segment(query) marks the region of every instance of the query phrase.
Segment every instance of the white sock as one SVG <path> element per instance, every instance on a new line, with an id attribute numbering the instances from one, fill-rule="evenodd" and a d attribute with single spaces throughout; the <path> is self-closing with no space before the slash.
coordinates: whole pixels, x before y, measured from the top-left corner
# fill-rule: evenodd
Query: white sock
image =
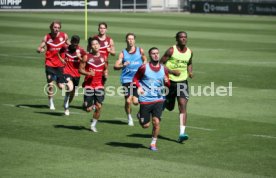
<path id="1" fill-rule="evenodd" d="M 185 130 L 186 126 L 182 125 L 180 127 L 180 134 L 184 134 L 185 132 Z"/>
<path id="2" fill-rule="evenodd" d="M 91 124 L 91 126 L 95 127 L 97 123 L 98 120 L 93 118 L 93 120 Z"/>
<path id="3" fill-rule="evenodd" d="M 183 119 L 184 115 L 185 114 L 181 113 L 179 115 L 180 126 L 185 124 L 183 124 Z"/>
<path id="4" fill-rule="evenodd" d="M 152 137 L 151 145 L 156 144 L 157 138 Z"/>
<path id="5" fill-rule="evenodd" d="M 69 104 L 70 94 L 71 93 L 67 92 L 64 99 L 64 108 L 67 109 L 69 108 Z"/>
<path id="6" fill-rule="evenodd" d="M 128 114 L 128 120 L 132 120 L 132 118 L 131 114 Z"/>
<path id="7" fill-rule="evenodd" d="M 49 104 L 50 106 L 54 105 L 53 98 L 54 97 L 50 97 L 49 100 Z"/>
<path id="8" fill-rule="evenodd" d="M 180 134 L 184 134 L 185 132 L 185 127 L 183 123 L 183 120 L 184 114 L 182 113 L 179 114 L 180 128 Z"/>

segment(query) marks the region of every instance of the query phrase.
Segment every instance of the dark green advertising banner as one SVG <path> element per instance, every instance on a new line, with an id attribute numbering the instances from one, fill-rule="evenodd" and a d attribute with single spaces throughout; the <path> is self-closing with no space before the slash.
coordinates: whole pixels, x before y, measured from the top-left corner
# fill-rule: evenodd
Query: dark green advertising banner
<path id="1" fill-rule="evenodd" d="M 80 1 L 76 0 L 0 0 L 0 9 L 84 9 L 85 4 L 84 0 Z M 88 4 L 88 9 L 120 9 L 120 0 L 87 0 Z"/>
<path id="2" fill-rule="evenodd" d="M 200 1 L 191 1 L 190 4 L 190 8 L 191 12 L 196 13 L 222 13 L 239 14 L 243 14 L 262 15 L 276 15 L 276 2 L 274 3 L 249 3 L 229 2 L 220 2 Z"/>

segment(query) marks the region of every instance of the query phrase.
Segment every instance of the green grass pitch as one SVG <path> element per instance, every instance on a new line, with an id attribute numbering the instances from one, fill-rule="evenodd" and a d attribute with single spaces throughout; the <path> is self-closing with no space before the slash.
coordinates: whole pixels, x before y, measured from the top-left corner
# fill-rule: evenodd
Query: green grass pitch
<path id="1" fill-rule="evenodd" d="M 63 116 L 62 99 L 60 91 L 55 98 L 56 111 L 50 111 L 46 106 L 48 102 L 43 90 L 46 81 L 44 71 L 44 59 L 42 55 L 35 52 L 44 35 L 49 32 L 49 25 L 52 20 L 59 18 L 62 22 L 62 30 L 70 35 L 79 34 L 81 38 L 81 45 L 85 48 L 84 31 L 84 14 L 80 12 L 47 13 L 27 12 L 0 12 L 0 121 L 0 177 L 70 177 L 74 178 L 97 177 L 208 177 L 212 178 L 231 177 L 276 177 L 276 115 L 275 111 L 276 101 L 276 17 L 262 16 L 215 15 L 171 13 L 89 13 L 89 35 L 97 33 L 97 24 L 102 21 L 108 22 L 108 34 L 114 39 L 117 55 L 125 46 L 125 34 L 132 31 L 137 35 L 136 44 L 147 50 L 153 46 L 157 46 L 163 54 L 167 48 L 176 43 L 174 37 L 177 31 L 184 30 L 188 32 L 188 45 L 194 52 L 193 64 L 195 78 L 188 83 L 195 88 L 209 86 L 213 81 L 215 87 L 228 86 L 232 82 L 232 96 L 191 96 L 188 106 L 188 123 L 187 132 L 191 138 L 183 144 L 176 143 L 179 130 L 178 110 L 164 112 L 158 144 L 159 152 L 152 152 L 147 149 L 151 140 L 151 129 L 143 130 L 136 121 L 134 127 L 128 127 L 123 107 L 123 96 L 106 96 L 101 119 L 97 126 L 99 132 L 95 134 L 89 131 L 91 113 L 86 113 L 81 110 L 82 96 L 77 96 L 72 104 L 70 117 Z M 119 78 L 120 72 L 111 69 L 117 57 L 110 57 L 110 75 L 106 86 L 120 86 Z M 133 117 L 139 108 L 134 106 Z"/>

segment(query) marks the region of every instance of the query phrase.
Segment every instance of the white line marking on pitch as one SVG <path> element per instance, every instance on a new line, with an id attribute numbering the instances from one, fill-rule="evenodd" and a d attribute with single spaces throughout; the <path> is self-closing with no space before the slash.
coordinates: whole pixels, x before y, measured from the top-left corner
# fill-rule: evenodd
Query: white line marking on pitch
<path id="1" fill-rule="evenodd" d="M 16 107 L 22 108 L 26 108 L 24 109 L 29 108 L 31 108 L 29 106 L 25 106 L 21 105 L 23 106 L 20 105 Z"/>
<path id="2" fill-rule="evenodd" d="M 251 134 L 253 135 L 249 135 L 252 136 L 256 137 L 269 138 L 276 139 L 276 137 L 267 135 L 263 135 Z"/>
<path id="3" fill-rule="evenodd" d="M 215 129 L 204 128 L 200 127 L 188 126 L 187 127 L 189 128 L 201 130 L 208 131 L 214 131 Z"/>
<path id="4" fill-rule="evenodd" d="M 70 114 L 84 115 L 86 115 L 86 113 L 73 112 L 71 111 L 70 110 Z M 50 110 L 57 113 L 64 113 L 64 111 L 60 110 Z"/>
<path id="5" fill-rule="evenodd" d="M 13 107 L 17 107 L 27 109 L 31 108 L 32 107 L 21 105 L 23 106 L 20 105 L 16 106 L 18 105 L 10 104 L 1 104 L 4 106 Z M 70 112 L 70 114 L 73 114 L 86 115 L 85 113 L 74 112 Z M 64 111 L 60 110 L 53 110 L 53 112 L 62 113 L 64 113 Z"/>
<path id="6" fill-rule="evenodd" d="M 115 120 L 126 121 L 127 123 L 128 119 L 126 118 L 112 118 Z M 133 119 L 134 122 L 138 122 L 138 120 L 137 119 Z"/>
<path id="7" fill-rule="evenodd" d="M 2 54 L 0 54 L 0 56 L 7 57 L 17 57 L 31 59 L 29 58 L 36 59 L 39 57 L 33 56 L 26 55 L 28 56 L 24 55 L 26 56 L 22 55 L 23 56 L 16 55 Z"/>
<path id="8" fill-rule="evenodd" d="M 15 105 L 13 104 L 2 104 L 2 105 L 11 107 L 15 107 Z"/>
<path id="9" fill-rule="evenodd" d="M 201 127 L 187 126 L 189 128 L 201 130 L 208 131 L 213 131 L 216 129 L 203 128 Z M 114 118 L 114 120 L 127 121 L 127 119 L 125 118 Z M 137 119 L 133 119 L 134 122 L 138 122 L 138 120 Z"/>

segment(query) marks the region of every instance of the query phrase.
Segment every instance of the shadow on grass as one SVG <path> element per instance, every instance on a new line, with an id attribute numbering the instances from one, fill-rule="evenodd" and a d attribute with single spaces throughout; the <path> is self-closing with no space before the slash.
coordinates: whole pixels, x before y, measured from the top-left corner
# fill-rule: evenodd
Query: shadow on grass
<path id="1" fill-rule="evenodd" d="M 112 124 L 123 125 L 127 125 L 127 123 L 119 120 L 99 120 L 99 122 L 104 123 Z"/>
<path id="2" fill-rule="evenodd" d="M 136 134 L 126 135 L 129 137 L 133 137 L 146 138 L 150 138 L 153 136 L 150 134 L 140 134 L 134 133 Z M 169 141 L 178 143 L 178 141 L 167 137 L 165 137 L 161 135 L 160 136 L 159 134 L 158 139 L 161 139 Z"/>
<path id="3" fill-rule="evenodd" d="M 49 108 L 49 106 L 47 105 L 42 105 L 28 104 L 20 104 L 16 105 L 16 107 L 23 108 L 37 108 L 41 109 L 42 108 Z"/>
<path id="4" fill-rule="evenodd" d="M 73 126 L 59 125 L 54 125 L 55 128 L 57 128 L 69 129 L 74 130 L 84 130 L 91 131 L 91 130 L 83 126 Z"/>
<path id="5" fill-rule="evenodd" d="M 64 113 L 62 112 L 52 112 L 48 111 L 50 112 L 34 112 L 36 113 L 49 115 L 56 116 L 64 116 Z"/>
<path id="6" fill-rule="evenodd" d="M 70 108 L 76 108 L 74 109 L 84 110 L 82 106 L 70 105 Z"/>
<path id="7" fill-rule="evenodd" d="M 108 145 L 115 147 L 123 147 L 130 148 L 134 148 L 138 149 L 136 148 L 142 148 L 147 149 L 149 148 L 141 144 L 135 143 L 129 143 L 115 142 L 109 142 L 105 144 Z"/>

